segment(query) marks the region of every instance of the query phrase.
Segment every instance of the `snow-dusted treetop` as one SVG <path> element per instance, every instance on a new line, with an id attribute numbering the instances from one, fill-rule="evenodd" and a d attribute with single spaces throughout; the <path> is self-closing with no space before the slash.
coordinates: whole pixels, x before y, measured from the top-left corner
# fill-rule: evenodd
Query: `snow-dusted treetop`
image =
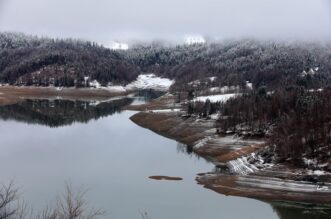
<path id="1" fill-rule="evenodd" d="M 193 35 L 191 36 L 187 36 L 185 39 L 185 44 L 188 45 L 201 44 L 205 44 L 206 42 L 205 38 L 202 36 L 197 35 Z"/>
<path id="2" fill-rule="evenodd" d="M 129 45 L 125 43 L 117 42 L 113 41 L 113 43 L 112 41 L 108 47 L 109 48 L 113 50 L 127 50 L 129 49 Z"/>

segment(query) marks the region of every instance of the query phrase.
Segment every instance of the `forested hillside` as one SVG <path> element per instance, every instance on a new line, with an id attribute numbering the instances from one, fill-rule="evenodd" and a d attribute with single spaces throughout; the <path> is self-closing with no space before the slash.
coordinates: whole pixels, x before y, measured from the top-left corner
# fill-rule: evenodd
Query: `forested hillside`
<path id="1" fill-rule="evenodd" d="M 171 90 L 189 90 L 192 86 L 192 82 L 198 80 L 202 81 L 209 77 L 216 77 L 211 83 L 200 84 L 197 89 L 204 89 L 209 86 L 245 86 L 246 81 L 252 82 L 254 87 L 266 86 L 271 89 L 281 86 L 297 85 L 309 88 L 319 88 L 328 85 L 330 81 L 331 57 L 331 45 L 324 43 L 291 43 L 249 40 L 213 42 L 205 44 L 181 45 L 173 45 L 162 43 L 138 44 L 125 51 L 116 51 L 105 48 L 95 43 L 84 41 L 69 39 L 64 40 L 60 39 L 40 38 L 14 33 L 0 33 L 0 79 L 2 83 L 21 85 L 62 86 L 84 86 L 84 77 L 89 77 L 89 80 L 97 80 L 104 85 L 110 82 L 117 84 L 126 84 L 134 80 L 140 73 L 153 73 L 160 76 L 176 80 Z"/>
<path id="2" fill-rule="evenodd" d="M 61 86 L 83 86 L 85 81 L 83 77 L 89 77 L 89 80 L 97 79 L 100 83 L 105 84 L 108 82 L 121 83 L 127 83 L 136 78 L 139 72 L 137 68 L 119 56 L 119 54 L 94 43 L 70 39 L 64 40 L 60 40 L 27 36 L 22 34 L 8 33 L 2 33 L 0 36 L 0 82 L 19 85 L 31 85 L 46 86 L 50 85 Z"/>
<path id="3" fill-rule="evenodd" d="M 145 71 L 154 72 L 162 76 L 177 80 L 173 88 L 180 88 L 187 87 L 188 83 L 197 80 L 202 80 L 208 77 L 217 77 L 213 84 L 222 86 L 229 85 L 244 85 L 246 81 L 251 81 L 256 88 L 263 85 L 273 88 L 288 85 L 297 84 L 309 88 L 315 88 L 327 85 L 330 81 L 331 59 L 331 47 L 329 44 L 309 43 L 294 43 L 274 42 L 250 40 L 243 40 L 239 41 L 233 41 L 185 46 L 165 46 L 161 44 L 155 44 L 142 46 L 134 48 L 125 53 L 125 57 L 132 63 L 138 66 Z"/>

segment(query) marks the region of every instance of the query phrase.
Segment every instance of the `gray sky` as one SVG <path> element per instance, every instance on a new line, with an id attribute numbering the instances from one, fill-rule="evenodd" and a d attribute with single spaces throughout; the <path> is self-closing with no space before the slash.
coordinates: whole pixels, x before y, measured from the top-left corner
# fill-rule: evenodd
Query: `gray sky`
<path id="1" fill-rule="evenodd" d="M 163 39 L 174 40 L 182 40 L 186 35 L 197 34 L 217 38 L 232 38 L 249 37 L 270 38 L 313 39 L 331 39 L 331 0 L 27 0 L 0 0 L 0 31 L 17 31 L 37 35 L 60 37 L 72 37 L 92 40 L 103 43 L 113 40 L 126 41 L 134 39 L 141 40 Z"/>

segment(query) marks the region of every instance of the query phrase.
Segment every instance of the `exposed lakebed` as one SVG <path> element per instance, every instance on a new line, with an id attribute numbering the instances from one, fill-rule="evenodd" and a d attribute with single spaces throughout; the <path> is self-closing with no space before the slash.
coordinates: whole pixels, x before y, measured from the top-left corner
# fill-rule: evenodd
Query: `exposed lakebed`
<path id="1" fill-rule="evenodd" d="M 186 150 L 185 146 L 174 141 L 163 137 L 136 125 L 129 118 L 136 113 L 132 111 L 121 111 L 121 108 L 129 104 L 140 102 L 141 100 L 124 98 L 102 102 L 93 102 L 54 100 L 28 100 L 12 105 L 0 107 L 0 135 L 1 139 L 0 150 L 0 180 L 4 183 L 14 179 L 26 201 L 33 206 L 35 210 L 43 209 L 50 202 L 62 191 L 66 182 L 70 182 L 73 186 L 89 188 L 86 198 L 92 206 L 108 211 L 105 218 L 140 218 L 139 212 L 148 212 L 151 217 L 159 219 L 178 218 L 249 218 L 262 219 L 282 218 L 286 219 L 295 218 L 330 218 L 330 213 L 327 209 L 312 205 L 303 205 L 276 203 L 271 204 L 251 199 L 221 195 L 198 185 L 195 180 L 197 173 L 204 173 L 213 171 L 215 165 Z M 184 179 L 180 181 L 156 180 L 149 179 L 148 176 L 175 176 Z"/>

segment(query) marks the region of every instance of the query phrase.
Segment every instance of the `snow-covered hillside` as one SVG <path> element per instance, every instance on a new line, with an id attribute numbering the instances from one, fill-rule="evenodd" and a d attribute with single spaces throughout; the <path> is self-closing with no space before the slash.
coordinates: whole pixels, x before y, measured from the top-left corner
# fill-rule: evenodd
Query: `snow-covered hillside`
<path id="1" fill-rule="evenodd" d="M 174 80 L 171 80 L 167 78 L 162 78 L 158 77 L 154 74 L 141 74 L 143 75 L 139 75 L 137 79 L 129 84 L 125 87 L 127 90 L 142 89 L 152 89 L 162 91 L 167 91 L 174 82 Z"/>
<path id="2" fill-rule="evenodd" d="M 170 87 L 174 82 L 174 80 L 171 80 L 167 78 L 162 78 L 158 77 L 154 74 L 142 74 L 137 77 L 137 79 L 126 86 L 116 85 L 114 85 L 110 83 L 109 82 L 107 86 L 103 86 L 96 80 L 95 80 L 88 82 L 89 78 L 90 77 L 85 77 L 85 84 L 88 84 L 91 88 L 108 90 L 112 92 L 124 92 L 132 90 L 151 89 L 159 91 L 168 91 Z"/>

